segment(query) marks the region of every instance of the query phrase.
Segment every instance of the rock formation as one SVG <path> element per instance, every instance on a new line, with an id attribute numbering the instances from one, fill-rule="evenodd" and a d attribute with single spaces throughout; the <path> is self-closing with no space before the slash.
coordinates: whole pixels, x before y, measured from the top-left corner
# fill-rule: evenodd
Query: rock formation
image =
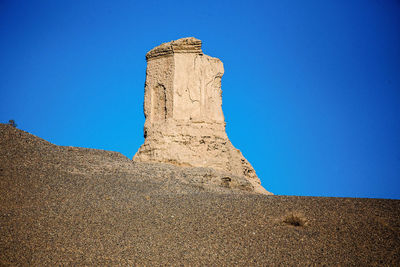
<path id="1" fill-rule="evenodd" d="M 145 141 L 134 157 L 133 161 L 170 163 L 181 166 L 208 167 L 235 175 L 244 176 L 253 186 L 255 192 L 270 194 L 262 186 L 252 166 L 243 156 L 241 152 L 232 145 L 226 134 L 224 116 L 222 110 L 222 102 L 221 79 L 224 73 L 223 65 L 220 60 L 203 54 L 200 40 L 190 37 L 162 44 L 149 51 L 146 56 L 147 64 L 144 103 L 144 110 L 145 118 L 144 133 Z"/>

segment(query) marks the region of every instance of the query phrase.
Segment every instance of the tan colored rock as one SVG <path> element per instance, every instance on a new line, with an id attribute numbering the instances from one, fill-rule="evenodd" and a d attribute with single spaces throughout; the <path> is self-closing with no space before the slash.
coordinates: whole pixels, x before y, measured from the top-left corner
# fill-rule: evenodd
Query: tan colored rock
<path id="1" fill-rule="evenodd" d="M 201 48 L 201 41 L 192 37 L 169 42 L 156 47 L 146 54 L 147 64 L 144 104 L 144 112 L 146 119 L 144 127 L 145 141 L 132 160 L 146 162 L 158 162 L 169 163 L 181 166 L 208 167 L 235 175 L 244 176 L 253 186 L 255 192 L 269 194 L 260 184 L 260 181 L 251 165 L 243 156 L 241 152 L 232 145 L 225 131 L 225 122 L 222 110 L 222 102 L 221 79 L 224 73 L 223 65 L 220 60 L 203 54 Z"/>

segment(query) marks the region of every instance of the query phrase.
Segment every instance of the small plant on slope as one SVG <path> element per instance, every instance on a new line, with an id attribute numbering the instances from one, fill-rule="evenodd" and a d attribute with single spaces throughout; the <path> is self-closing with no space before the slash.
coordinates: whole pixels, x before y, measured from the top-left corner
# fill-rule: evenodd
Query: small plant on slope
<path id="1" fill-rule="evenodd" d="M 283 222 L 289 225 L 291 225 L 297 227 L 301 226 L 305 226 L 307 222 L 306 221 L 306 220 L 302 215 L 291 213 L 284 218 Z"/>

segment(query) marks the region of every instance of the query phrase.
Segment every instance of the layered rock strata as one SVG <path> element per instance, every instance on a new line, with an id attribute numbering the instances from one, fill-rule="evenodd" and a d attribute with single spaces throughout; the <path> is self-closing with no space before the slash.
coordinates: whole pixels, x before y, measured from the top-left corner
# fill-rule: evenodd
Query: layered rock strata
<path id="1" fill-rule="evenodd" d="M 255 192 L 264 193 L 269 193 L 262 187 L 253 167 L 243 156 L 241 152 L 232 145 L 226 134 L 224 116 L 222 110 L 222 102 L 221 79 L 224 73 L 223 65 L 220 60 L 203 54 L 200 40 L 191 37 L 169 42 L 156 47 L 146 54 L 147 64 L 144 103 L 144 110 L 145 118 L 144 133 L 145 141 L 134 157 L 134 161 L 171 163 L 180 166 L 209 167 L 235 175 L 243 176 L 252 184 Z"/>

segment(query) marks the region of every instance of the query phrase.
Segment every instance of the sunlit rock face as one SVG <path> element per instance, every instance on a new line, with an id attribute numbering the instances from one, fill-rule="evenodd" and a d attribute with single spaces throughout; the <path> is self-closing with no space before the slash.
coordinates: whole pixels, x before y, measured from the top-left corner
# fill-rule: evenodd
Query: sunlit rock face
<path id="1" fill-rule="evenodd" d="M 232 145 L 225 131 L 225 122 L 222 110 L 222 102 L 221 79 L 224 73 L 223 65 L 220 60 L 203 54 L 201 47 L 201 41 L 192 37 L 169 42 L 156 47 L 146 54 L 147 64 L 144 104 L 144 112 L 146 119 L 144 127 L 145 141 L 132 160 L 146 162 L 158 162 L 169 163 L 181 166 L 208 167 L 236 175 L 245 176 L 254 187 L 254 192 L 269 193 L 260 185 L 260 181 L 251 165 L 243 156 L 241 152 Z"/>

